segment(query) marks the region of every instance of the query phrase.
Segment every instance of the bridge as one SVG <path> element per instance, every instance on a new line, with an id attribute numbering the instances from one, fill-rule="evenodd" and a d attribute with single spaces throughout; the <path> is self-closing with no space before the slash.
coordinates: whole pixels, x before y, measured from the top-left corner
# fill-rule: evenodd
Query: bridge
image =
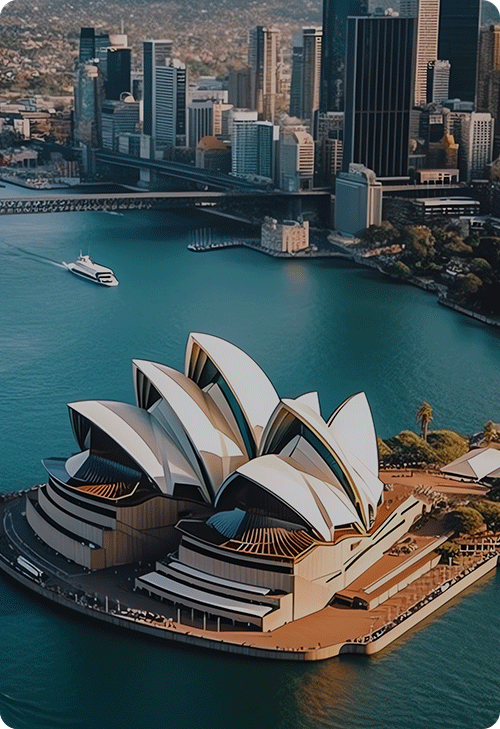
<path id="1" fill-rule="evenodd" d="M 296 219 L 302 213 L 304 205 L 311 211 L 329 205 L 329 194 L 324 191 L 310 191 L 299 193 L 289 193 L 281 191 L 248 190 L 218 191 L 149 192 L 87 193 L 82 194 L 61 192 L 11 198 L 0 198 L 0 215 L 92 211 L 115 212 L 129 210 L 156 210 L 195 207 L 221 213 L 226 212 L 229 217 L 248 222 L 258 222 L 266 215 L 280 215 Z"/>
<path id="2" fill-rule="evenodd" d="M 201 185 L 205 188 L 214 188 L 220 190 L 265 190 L 267 186 L 215 171 L 197 168 L 193 165 L 170 161 L 158 161 L 142 158 L 133 157 L 119 153 L 100 150 L 95 153 L 95 159 L 98 164 L 110 165 L 114 167 L 129 168 L 137 170 L 147 170 L 160 176 L 172 178 L 178 181 L 194 183 Z"/>

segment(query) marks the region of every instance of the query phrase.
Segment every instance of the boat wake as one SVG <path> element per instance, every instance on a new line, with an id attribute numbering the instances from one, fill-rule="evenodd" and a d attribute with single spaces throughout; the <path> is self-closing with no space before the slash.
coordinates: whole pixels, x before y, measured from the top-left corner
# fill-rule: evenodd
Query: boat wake
<path id="1" fill-rule="evenodd" d="M 64 264 L 64 263 L 56 261 L 52 259 L 37 253 L 14 245 L 6 244 L 11 251 L 15 254 L 22 256 L 38 261 L 42 263 L 46 263 L 64 269 L 67 267 Z"/>

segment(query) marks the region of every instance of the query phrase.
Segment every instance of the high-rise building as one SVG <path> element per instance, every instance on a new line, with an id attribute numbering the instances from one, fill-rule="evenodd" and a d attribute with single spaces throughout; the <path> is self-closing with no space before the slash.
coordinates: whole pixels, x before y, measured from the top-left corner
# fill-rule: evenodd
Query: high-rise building
<path id="1" fill-rule="evenodd" d="M 88 61 L 95 58 L 95 31 L 93 27 L 82 27 L 80 31 L 79 56 L 79 61 L 80 63 Z"/>
<path id="2" fill-rule="evenodd" d="M 427 103 L 427 70 L 429 62 L 434 61 L 438 58 L 437 52 L 438 48 L 439 14 L 440 0 L 404 0 L 400 6 L 400 17 L 415 17 L 417 26 L 416 38 L 415 77 L 414 104 L 421 107 Z"/>
<path id="3" fill-rule="evenodd" d="M 248 58 L 250 69 L 250 88 L 251 106 L 258 111 L 260 119 L 274 121 L 276 109 L 279 45 L 280 31 L 276 28 L 266 28 L 262 26 L 257 26 L 249 32 L 249 49 Z"/>
<path id="4" fill-rule="evenodd" d="M 104 149 L 118 151 L 118 136 L 124 134 L 136 134 L 139 118 L 139 102 L 134 101 L 132 96 L 128 96 L 123 101 L 109 100 L 104 101 L 102 108 L 102 145 Z"/>
<path id="5" fill-rule="evenodd" d="M 320 107 L 322 111 L 343 111 L 344 104 L 345 61 L 346 47 L 346 29 L 348 16 L 359 16 L 368 12 L 367 0 L 324 0 L 323 7 L 323 30 L 320 97 Z"/>
<path id="6" fill-rule="evenodd" d="M 317 27 L 304 27 L 303 32 L 303 84 L 302 101 L 303 105 L 302 118 L 310 120 L 311 128 L 313 127 L 315 114 L 319 109 L 320 86 L 321 74 L 321 61 L 322 29 Z"/>
<path id="7" fill-rule="evenodd" d="M 228 78 L 228 102 L 237 108 L 249 108 L 251 103 L 250 94 L 250 67 L 246 67 L 242 69 L 231 69 Z"/>
<path id="8" fill-rule="evenodd" d="M 298 35 L 294 40 L 292 54 L 292 70 L 290 92 L 290 100 L 289 113 L 291 117 L 296 117 L 300 119 L 302 117 L 303 105 L 303 39 L 302 35 Z"/>
<path id="9" fill-rule="evenodd" d="M 111 47 L 107 49 L 107 70 L 105 86 L 106 92 L 106 98 L 112 100 L 119 100 L 122 93 L 132 91 L 131 84 L 131 48 L 124 48 Z"/>
<path id="10" fill-rule="evenodd" d="M 162 148 L 170 151 L 177 147 L 185 147 L 187 143 L 187 123 L 186 92 L 187 82 L 185 65 L 176 59 L 170 59 L 164 66 L 158 65 L 155 70 L 156 77 L 154 102 L 155 112 L 154 116 L 153 139 L 156 150 Z"/>
<path id="11" fill-rule="evenodd" d="M 451 63 L 450 76 L 450 98 L 460 98 L 461 100 L 474 102 L 476 97 L 478 39 L 479 33 L 481 0 L 440 0 L 439 38 L 437 58 L 447 60 Z"/>
<path id="12" fill-rule="evenodd" d="M 283 130 L 280 136 L 279 155 L 280 188 L 290 192 L 309 189 L 313 187 L 315 159 L 315 146 L 313 138 L 308 132 L 291 127 Z"/>
<path id="13" fill-rule="evenodd" d="M 192 149 L 195 149 L 202 138 L 208 136 L 214 136 L 213 123 L 213 108 L 214 102 L 210 100 L 206 101 L 194 100 L 188 107 L 188 116 L 189 138 L 188 146 Z"/>
<path id="14" fill-rule="evenodd" d="M 443 60 L 435 60 L 429 62 L 427 66 L 427 103 L 440 103 L 449 98 L 449 88 L 450 66 L 449 61 Z"/>
<path id="15" fill-rule="evenodd" d="M 495 128 L 495 134 L 494 157 L 496 158 L 500 152 L 500 125 L 498 121 L 500 117 L 500 24 L 494 24 L 481 28 L 479 42 L 477 89 L 477 111 L 491 114 L 496 121 Z"/>
<path id="16" fill-rule="evenodd" d="M 461 124 L 461 132 L 459 158 L 459 164 L 461 175 L 461 179 L 468 182 L 473 179 L 483 179 L 486 166 L 492 162 L 494 131 L 495 122 L 490 113 L 483 113 L 471 112 L 463 116 Z"/>
<path id="17" fill-rule="evenodd" d="M 237 113 L 233 118 L 231 156 L 231 170 L 233 175 L 245 177 L 251 175 L 273 180 L 275 172 L 275 148 L 279 129 L 270 122 L 264 121 L 253 121 L 239 120 Z"/>
<path id="18" fill-rule="evenodd" d="M 353 17 L 348 19 L 347 37 L 345 118 L 343 160 L 343 171 L 348 172 L 350 163 L 359 163 L 374 171 L 377 177 L 399 177 L 408 175 L 409 129 L 414 87 L 415 19 L 385 16 Z"/>
<path id="19" fill-rule="evenodd" d="M 104 83 L 103 76 L 98 63 L 79 63 L 76 74 L 74 88 L 75 99 L 74 116 L 74 141 L 90 148 L 97 148 L 101 146 L 102 140 L 101 110 L 104 99 Z"/>
<path id="20" fill-rule="evenodd" d="M 165 66 L 166 61 L 171 58 L 173 42 L 170 40 L 146 40 L 143 44 L 143 94 L 144 110 L 143 129 L 145 134 L 153 137 L 153 132 L 156 122 L 156 68 L 161 65 Z"/>
<path id="21" fill-rule="evenodd" d="M 374 172 L 360 164 L 350 164 L 348 171 L 340 174 L 336 181 L 335 216 L 335 229 L 349 235 L 355 235 L 372 224 L 380 225 L 382 218 L 382 184 L 377 180 Z"/>
<path id="22" fill-rule="evenodd" d="M 107 77 L 107 51 L 111 44 L 110 37 L 109 33 L 103 33 L 95 36 L 95 57 L 99 62 L 99 66 L 103 74 L 105 81 Z"/>

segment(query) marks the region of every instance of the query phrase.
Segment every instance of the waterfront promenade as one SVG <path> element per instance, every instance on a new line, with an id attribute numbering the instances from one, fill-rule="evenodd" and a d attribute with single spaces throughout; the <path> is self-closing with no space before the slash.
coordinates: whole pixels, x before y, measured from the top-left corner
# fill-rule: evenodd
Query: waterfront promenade
<path id="1" fill-rule="evenodd" d="M 155 637 L 249 656 L 304 661 L 320 660 L 344 653 L 377 653 L 494 569 L 498 561 L 499 545 L 493 542 L 475 553 L 464 555 L 456 565 L 436 565 L 402 589 L 396 587 L 406 578 L 403 571 L 382 589 L 381 602 L 369 610 L 352 609 L 341 605 L 331 605 L 318 612 L 266 633 L 255 631 L 234 631 L 228 626 L 223 626 L 195 611 L 177 608 L 132 590 L 135 577 L 151 569 L 155 563 L 142 563 L 92 572 L 66 560 L 35 538 L 23 517 L 25 493 L 4 495 L 0 503 L 0 569 L 22 585 L 53 602 L 99 620 Z M 433 483 L 440 493 L 444 487 L 455 488 L 469 494 L 474 485 L 455 482 L 440 475 L 405 469 L 383 472 L 381 476 L 386 483 L 392 482 L 396 488 L 429 489 Z M 413 535 L 416 560 L 428 541 L 440 534 L 441 524 L 432 519 Z M 17 556 L 23 556 L 45 573 L 41 581 L 32 578 L 17 565 Z M 397 572 L 398 559 L 404 565 L 405 555 L 390 557 L 390 570 Z M 350 591 L 362 595 L 364 588 L 353 583 Z M 367 583 L 381 578 L 375 572 L 366 576 Z"/>

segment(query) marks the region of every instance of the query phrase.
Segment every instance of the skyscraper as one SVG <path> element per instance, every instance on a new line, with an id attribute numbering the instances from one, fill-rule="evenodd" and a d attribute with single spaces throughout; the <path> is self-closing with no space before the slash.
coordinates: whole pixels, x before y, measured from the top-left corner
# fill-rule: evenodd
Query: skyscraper
<path id="1" fill-rule="evenodd" d="M 111 47 L 107 49 L 107 71 L 105 87 L 106 89 L 106 98 L 112 100 L 120 100 L 120 95 L 124 92 L 131 92 L 131 48 L 115 48 Z"/>
<path id="2" fill-rule="evenodd" d="M 298 35 L 294 40 L 292 54 L 292 69 L 290 93 L 290 100 L 289 113 L 291 117 L 297 117 L 301 119 L 303 107 L 302 91 L 303 93 L 303 35 Z"/>
<path id="3" fill-rule="evenodd" d="M 368 12 L 367 0 L 324 0 L 323 7 L 323 30 L 321 76 L 320 107 L 322 111 L 344 111 L 344 87 L 347 16 L 359 16 Z"/>
<path id="4" fill-rule="evenodd" d="M 319 107 L 321 63 L 322 29 L 317 27 L 305 27 L 303 30 L 303 86 L 302 101 L 303 105 L 302 116 L 305 119 L 309 119 L 312 127 L 314 120 L 314 116 Z"/>
<path id="5" fill-rule="evenodd" d="M 167 60 L 171 58 L 173 42 L 170 40 L 146 40 L 143 44 L 143 89 L 144 111 L 143 130 L 146 135 L 153 136 L 153 129 L 155 125 L 156 110 L 154 101 L 156 94 L 156 67 L 160 65 L 164 66 Z"/>
<path id="6" fill-rule="evenodd" d="M 416 37 L 415 80 L 414 101 L 415 106 L 424 106 L 427 102 L 427 73 L 428 63 L 437 60 L 439 23 L 439 14 L 440 0 L 403 0 L 400 7 L 400 16 L 405 17 L 416 17 L 417 30 Z"/>
<path id="7" fill-rule="evenodd" d="M 270 179 L 274 179 L 275 145 L 277 134 L 277 128 L 271 122 L 263 121 L 256 121 L 238 120 L 237 113 L 233 119 L 232 142 L 232 164 L 231 168 L 232 174 L 244 177 L 253 175 Z"/>
<path id="8" fill-rule="evenodd" d="M 441 0 L 439 28 L 438 58 L 447 60 L 451 63 L 450 80 L 450 98 L 460 98 L 461 100 L 474 102 L 476 97 L 477 58 L 481 0 Z"/>
<path id="9" fill-rule="evenodd" d="M 348 172 L 350 163 L 360 163 L 373 170 L 378 177 L 393 177 L 406 176 L 408 172 L 408 159 L 410 112 L 413 104 L 414 75 L 415 19 L 393 16 L 349 17 L 347 32 L 345 123 L 343 159 L 343 171 Z"/>
<path id="10" fill-rule="evenodd" d="M 80 33 L 79 56 L 79 62 L 85 62 L 91 59 L 95 58 L 95 31 L 93 27 L 82 27 Z"/>
<path id="11" fill-rule="evenodd" d="M 256 109 L 263 120 L 274 121 L 276 106 L 278 66 L 278 48 L 280 33 L 277 28 L 266 28 L 262 26 L 257 26 L 249 32 L 249 51 L 248 58 L 250 69 L 250 92 L 252 108 Z"/>
<path id="12" fill-rule="evenodd" d="M 171 150 L 175 147 L 185 147 L 187 143 L 187 119 L 186 96 L 187 81 L 185 65 L 176 59 L 171 59 L 163 66 L 156 66 L 155 72 L 156 78 L 156 84 L 154 101 L 155 113 L 155 122 L 152 135 L 155 147 Z"/>
<path id="13" fill-rule="evenodd" d="M 429 62 L 427 68 L 427 103 L 435 102 L 440 103 L 449 98 L 449 89 L 450 63 L 445 60 L 435 60 Z"/>

